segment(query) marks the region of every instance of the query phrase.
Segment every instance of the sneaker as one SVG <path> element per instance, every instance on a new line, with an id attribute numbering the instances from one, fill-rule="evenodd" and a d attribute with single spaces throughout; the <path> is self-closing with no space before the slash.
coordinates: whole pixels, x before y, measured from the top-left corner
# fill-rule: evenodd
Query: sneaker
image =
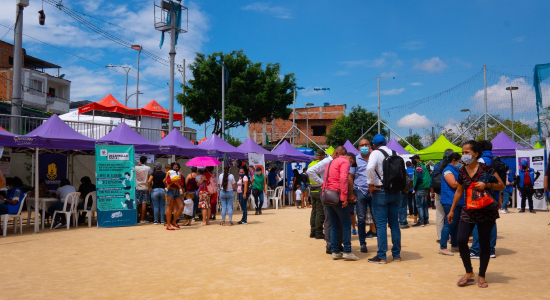
<path id="1" fill-rule="evenodd" d="M 341 259 L 343 258 L 343 254 L 340 252 L 338 253 L 332 253 L 332 259 L 335 260 Z"/>
<path id="2" fill-rule="evenodd" d="M 157 225 L 160 224 L 156 221 L 153 222 L 154 225 Z"/>
<path id="3" fill-rule="evenodd" d="M 506 213 L 510 213 L 510 212 L 507 208 L 506 211 L 505 209 Z"/>
<path id="4" fill-rule="evenodd" d="M 57 229 L 63 226 L 63 224 L 61 223 L 57 223 L 53 228 L 53 229 Z"/>
<path id="5" fill-rule="evenodd" d="M 427 221 L 423 224 L 426 226 L 429 226 L 429 224 L 430 226 L 429 221 Z"/>
<path id="6" fill-rule="evenodd" d="M 424 223 L 421 223 L 419 222 L 411 226 L 414 227 L 424 227 L 425 226 Z"/>
<path id="7" fill-rule="evenodd" d="M 195 223 L 196 222 L 195 218 L 192 218 L 191 221 L 193 223 Z"/>
<path id="8" fill-rule="evenodd" d="M 311 238 L 315 238 L 315 233 L 310 233 L 309 237 Z M 239 224 L 242 222 L 238 222 Z"/>
<path id="9" fill-rule="evenodd" d="M 395 258 L 394 256 L 393 261 L 396 262 L 401 262 L 402 260 L 402 258 L 401 257 Z"/>
<path id="10" fill-rule="evenodd" d="M 450 251 L 443 251 L 443 249 L 440 249 L 439 252 L 439 254 L 451 256 L 455 255 L 454 254 L 454 253 Z"/>
<path id="11" fill-rule="evenodd" d="M 375 257 L 368 259 L 368 262 L 373 263 L 383 264 L 387 264 L 387 261 L 385 259 L 381 259 L 379 256 L 375 256 Z"/>
<path id="12" fill-rule="evenodd" d="M 529 213 L 536 214 L 536 212 L 532 209 L 528 211 L 531 212 Z"/>
<path id="13" fill-rule="evenodd" d="M 360 258 L 353 254 L 354 253 L 348 252 L 350 253 L 344 253 L 343 255 L 343 259 L 349 261 L 356 261 L 360 259 Z"/>
<path id="14" fill-rule="evenodd" d="M 325 239 L 325 235 L 323 234 L 317 234 L 316 236 L 315 234 L 315 239 L 323 239 L 324 240 Z"/>
<path id="15" fill-rule="evenodd" d="M 519 213 L 523 213 L 526 211 L 524 209 L 520 209 L 519 212 Z"/>
<path id="16" fill-rule="evenodd" d="M 459 248 L 457 247 L 451 247 L 451 250 L 454 254 L 454 252 L 458 253 L 459 252 Z"/>
<path id="17" fill-rule="evenodd" d="M 141 225 L 142 224 L 148 223 L 145 221 L 140 221 Z"/>
<path id="18" fill-rule="evenodd" d="M 366 245 L 362 245 L 360 251 L 363 253 L 368 253 L 368 250 Z"/>
<path id="19" fill-rule="evenodd" d="M 326 250 L 326 254 L 330 254 L 328 255 L 332 254 L 332 252 L 329 246 L 328 248 L 327 246 Z"/>
<path id="20" fill-rule="evenodd" d="M 490 258 L 496 258 L 496 252 L 494 251 L 493 250 L 490 254 Z"/>
<path id="21" fill-rule="evenodd" d="M 242 221 L 237 222 L 237 224 L 242 225 L 247 225 L 247 222 L 245 222 L 241 220 Z"/>
<path id="22" fill-rule="evenodd" d="M 500 208 L 499 213 L 504 214 L 508 213 L 505 211 L 507 210 L 502 209 L 501 210 Z"/>
<path id="23" fill-rule="evenodd" d="M 404 224 L 406 225 L 401 225 L 399 226 L 401 230 L 402 229 L 406 229 L 410 227 L 408 224 Z"/>
<path id="24" fill-rule="evenodd" d="M 369 231 L 368 233 L 367 231 L 366 238 L 367 239 L 372 239 L 377 237 L 377 235 L 371 231 Z"/>
<path id="25" fill-rule="evenodd" d="M 352 231 L 352 235 L 357 235 L 357 233 L 356 229 L 353 229 Z"/>
<path id="26" fill-rule="evenodd" d="M 470 253 L 470 258 L 473 259 L 477 259 L 481 258 L 479 256 L 479 254 L 471 252 Z"/>

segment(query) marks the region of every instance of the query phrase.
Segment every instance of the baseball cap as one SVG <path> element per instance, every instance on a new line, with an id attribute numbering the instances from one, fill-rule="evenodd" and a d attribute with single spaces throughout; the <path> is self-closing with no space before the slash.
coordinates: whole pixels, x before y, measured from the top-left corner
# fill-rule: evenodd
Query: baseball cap
<path id="1" fill-rule="evenodd" d="M 410 156 L 410 160 L 416 159 L 420 159 L 419 155 L 416 154 L 411 157 Z"/>
<path id="2" fill-rule="evenodd" d="M 378 146 L 384 145 L 386 144 L 386 140 L 384 136 L 380 134 L 378 134 L 374 136 L 372 140 L 372 144 Z"/>
<path id="3" fill-rule="evenodd" d="M 527 165 L 528 165 L 528 161 L 526 161 L 524 160 L 521 164 L 522 166 Z"/>

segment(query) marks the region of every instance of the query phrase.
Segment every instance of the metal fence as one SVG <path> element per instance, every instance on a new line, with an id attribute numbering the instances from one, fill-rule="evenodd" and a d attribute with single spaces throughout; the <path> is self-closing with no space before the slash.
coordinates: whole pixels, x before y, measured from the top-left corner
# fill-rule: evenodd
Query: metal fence
<path id="1" fill-rule="evenodd" d="M 104 136 L 113 130 L 118 125 L 112 124 L 105 124 L 76 121 L 65 121 L 65 123 L 78 132 L 86 136 L 94 139 L 98 139 Z M 12 118 L 17 118 L 21 125 L 21 131 L 19 134 L 24 135 L 35 129 L 48 119 L 44 118 L 21 116 L 16 116 L 0 114 L 0 126 L 10 132 L 10 122 Z M 138 133 L 152 142 L 157 142 L 161 140 L 163 136 L 168 134 L 168 129 L 145 128 L 132 126 L 128 125 Z M 190 130 L 182 132 L 187 139 L 196 141 L 196 131 L 189 131 Z"/>

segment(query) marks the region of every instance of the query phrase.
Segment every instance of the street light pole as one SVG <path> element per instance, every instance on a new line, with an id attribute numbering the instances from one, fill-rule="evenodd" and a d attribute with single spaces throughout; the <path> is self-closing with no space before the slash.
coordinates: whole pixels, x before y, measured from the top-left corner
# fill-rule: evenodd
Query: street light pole
<path id="1" fill-rule="evenodd" d="M 511 120 L 512 126 L 511 124 L 512 135 L 512 139 L 515 141 L 514 121 L 514 116 L 513 111 L 514 113 L 513 100 L 513 90 L 517 90 L 520 88 L 512 86 L 511 86 L 509 87 L 505 87 L 507 88 L 505 89 L 510 91 L 511 99 Z"/>
<path id="2" fill-rule="evenodd" d="M 139 107 L 138 103 L 139 89 L 139 71 L 140 59 L 140 55 L 142 48 L 142 46 L 140 45 L 132 45 L 131 48 L 135 50 L 138 50 L 137 70 L 137 75 L 136 94 L 136 109 L 140 108 Z"/>
<path id="3" fill-rule="evenodd" d="M 128 94 L 128 84 L 129 70 L 132 68 L 127 66 L 113 65 L 111 64 L 106 66 L 108 68 L 116 67 L 120 67 L 124 69 L 126 73 L 126 77 L 125 94 L 125 106 L 127 106 L 127 102 L 129 97 Z"/>
<path id="4" fill-rule="evenodd" d="M 293 118 L 292 133 L 293 131 L 292 140 L 292 145 L 294 148 L 295 142 L 295 125 L 296 109 L 295 104 L 296 96 L 296 92 L 297 88 L 299 90 L 304 89 L 303 87 L 299 87 L 295 86 L 293 92 Z"/>
<path id="5" fill-rule="evenodd" d="M 15 2 L 19 2 L 16 6 L 16 21 L 14 31 L 13 75 L 12 88 L 11 110 L 10 129 L 11 132 L 18 135 L 22 134 L 21 129 L 21 120 L 14 116 L 21 116 L 22 100 L 22 86 L 21 82 L 22 72 L 22 43 L 23 21 L 23 13 L 24 7 L 28 6 L 28 1 L 20 1 Z"/>

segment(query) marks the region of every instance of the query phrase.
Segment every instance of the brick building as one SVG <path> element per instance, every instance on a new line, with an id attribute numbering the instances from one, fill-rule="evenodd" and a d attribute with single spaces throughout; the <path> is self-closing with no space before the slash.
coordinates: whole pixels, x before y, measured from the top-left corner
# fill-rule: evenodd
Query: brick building
<path id="1" fill-rule="evenodd" d="M 23 56 L 22 85 L 24 86 L 22 95 L 23 101 L 23 106 L 44 111 L 50 111 L 54 113 L 61 114 L 68 112 L 70 103 L 70 81 L 63 78 L 64 75 L 59 76 L 59 69 L 62 67 L 26 54 L 25 48 L 22 51 Z M 11 102 L 12 92 L 13 66 L 13 45 L 0 40 L 0 101 L 7 102 Z M 44 73 L 44 69 L 53 69 L 58 69 L 58 77 Z"/>
<path id="2" fill-rule="evenodd" d="M 345 114 L 346 105 L 329 105 L 325 106 L 302 108 L 296 108 L 296 126 L 303 132 L 296 136 L 294 142 L 297 147 L 307 143 L 307 139 L 304 134 L 308 134 L 310 138 L 322 147 L 326 146 L 326 134 L 337 118 Z M 248 128 L 248 133 L 258 144 L 267 145 L 266 134 L 270 144 L 274 145 L 289 131 L 292 126 L 292 113 L 288 120 L 276 119 L 270 122 L 250 124 Z M 292 133 L 284 137 L 290 144 L 292 141 Z M 309 125 L 309 134 L 306 126 Z"/>

